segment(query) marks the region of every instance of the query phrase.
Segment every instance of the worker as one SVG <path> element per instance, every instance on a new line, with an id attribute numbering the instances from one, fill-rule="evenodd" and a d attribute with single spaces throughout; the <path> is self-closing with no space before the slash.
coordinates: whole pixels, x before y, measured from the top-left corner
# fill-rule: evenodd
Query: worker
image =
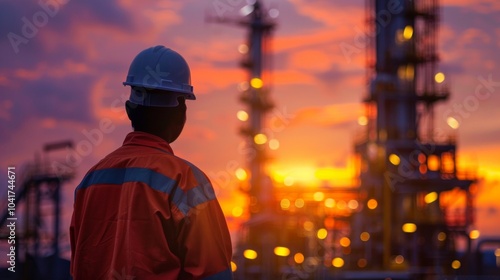
<path id="1" fill-rule="evenodd" d="M 210 181 L 204 173 L 193 164 L 175 155 L 170 145 L 182 132 L 186 119 L 186 100 L 196 100 L 191 83 L 189 66 L 182 56 L 165 46 L 157 46 L 141 51 L 131 63 L 127 78 L 123 84 L 131 87 L 130 97 L 125 106 L 134 131 L 127 135 L 122 146 L 111 153 L 90 169 L 76 189 L 73 215 L 70 228 L 71 253 L 71 273 L 75 280 L 114 279 L 232 279 L 231 262 L 232 251 L 228 227 Z"/>

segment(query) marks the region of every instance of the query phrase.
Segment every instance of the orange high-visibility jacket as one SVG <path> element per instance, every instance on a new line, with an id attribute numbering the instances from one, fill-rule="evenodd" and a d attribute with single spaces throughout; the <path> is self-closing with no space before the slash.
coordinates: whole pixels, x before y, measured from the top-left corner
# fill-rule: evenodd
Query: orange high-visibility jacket
<path id="1" fill-rule="evenodd" d="M 174 155 L 172 149 L 166 141 L 157 136 L 142 132 L 131 132 L 126 138 L 123 145 L 103 159 L 89 171 L 75 190 L 74 210 L 70 227 L 71 249 L 71 273 L 75 280 L 114 279 L 232 279 L 230 264 L 232 253 L 230 237 L 225 219 L 210 182 L 206 175 L 194 165 Z"/>

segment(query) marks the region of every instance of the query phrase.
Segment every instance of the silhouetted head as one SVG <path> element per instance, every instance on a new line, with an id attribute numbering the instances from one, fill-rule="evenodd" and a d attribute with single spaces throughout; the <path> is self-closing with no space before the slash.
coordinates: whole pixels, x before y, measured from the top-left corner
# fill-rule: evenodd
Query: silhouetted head
<path id="1" fill-rule="evenodd" d="M 178 105 L 174 107 L 162 107 L 138 105 L 128 101 L 126 103 L 126 108 L 127 114 L 135 131 L 140 131 L 145 132 L 159 136 L 169 143 L 174 142 L 180 135 L 184 127 L 186 120 L 186 113 L 187 109 L 184 97 L 177 97 Z"/>
<path id="2" fill-rule="evenodd" d="M 130 97 L 126 104 L 127 113 L 135 131 L 142 131 L 157 135 L 161 137 L 170 143 L 176 140 L 182 131 L 186 120 L 186 99 L 195 100 L 196 98 L 193 91 L 189 66 L 183 57 L 176 52 L 163 46 L 155 46 L 142 51 L 135 57 L 130 66 L 126 80 L 123 84 L 131 87 L 131 92 Z"/>

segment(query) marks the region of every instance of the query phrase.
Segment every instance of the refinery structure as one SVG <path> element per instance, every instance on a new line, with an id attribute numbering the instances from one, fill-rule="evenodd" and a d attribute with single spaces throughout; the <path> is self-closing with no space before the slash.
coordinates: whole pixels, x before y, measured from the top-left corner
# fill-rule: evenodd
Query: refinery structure
<path id="1" fill-rule="evenodd" d="M 0 279 L 52 279 L 57 280 L 70 279 L 69 272 L 69 261 L 62 258 L 69 248 L 61 248 L 62 242 L 67 236 L 66 230 L 62 228 L 63 204 L 63 185 L 75 177 L 75 170 L 62 163 L 60 153 L 64 154 L 74 146 L 72 141 L 61 141 L 43 145 L 43 153 L 37 153 L 33 162 L 24 165 L 17 170 L 18 177 L 14 179 L 16 186 L 14 190 L 16 194 L 8 204 L 1 205 L 0 211 L 0 245 L 2 249 L 7 248 L 14 248 L 13 252 L 9 249 L 10 253 L 15 255 L 15 273 L 6 270 L 0 272 Z M 12 222 L 16 223 L 15 234 L 6 226 Z"/>
<path id="2" fill-rule="evenodd" d="M 486 275 L 500 275 L 500 253 L 495 266 L 486 268 L 482 262 L 481 247 L 474 224 L 475 175 L 457 170 L 457 145 L 454 137 L 436 133 L 434 115 L 435 104 L 448 100 L 450 93 L 443 74 L 438 70 L 437 33 L 440 12 L 438 0 L 366 0 L 366 71 L 367 87 L 363 102 L 365 113 L 360 120 L 364 130 L 356 138 L 352 151 L 356 158 L 357 177 L 355 186 L 325 186 L 316 188 L 301 186 L 280 186 L 266 174 L 266 163 L 269 159 L 268 149 L 276 145 L 265 134 L 266 115 L 274 108 L 267 82 L 271 52 L 269 45 L 276 22 L 260 0 L 244 7 L 245 16 L 238 19 L 215 19 L 220 22 L 239 25 L 248 31 L 247 42 L 239 47 L 243 57 L 240 65 L 246 71 L 248 80 L 239 98 L 245 109 L 239 118 L 245 121 L 239 131 L 249 150 L 246 168 L 239 188 L 248 196 L 248 220 L 243 222 L 237 236 L 232 265 L 235 279 L 425 279 L 455 279 L 450 277 L 460 275 L 476 275 L 476 279 L 493 279 Z M 60 259 L 61 185 L 74 176 L 74 169 L 61 170 L 47 164 L 49 154 L 57 150 L 72 148 L 71 141 L 45 145 L 43 157 L 37 157 L 34 164 L 27 166 L 18 180 L 19 186 L 16 202 L 24 211 L 24 222 L 20 228 L 16 254 L 25 264 L 20 266 L 22 279 L 69 279 L 69 264 Z M 2 246 L 9 236 L 5 225 L 9 218 L 7 208 L 2 206 L 0 216 Z M 485 240 L 497 246 L 499 240 Z"/>
<path id="3" fill-rule="evenodd" d="M 440 11 L 437 0 L 403 1 L 367 0 L 365 5 L 368 42 L 366 49 L 367 85 L 364 101 L 365 115 L 360 119 L 365 129 L 353 145 L 358 171 L 357 187 L 340 187 L 304 188 L 299 186 L 282 188 L 269 181 L 265 173 L 266 155 L 265 135 L 262 130 L 266 112 L 271 108 L 270 93 L 262 76 L 263 66 L 270 57 L 266 47 L 275 24 L 259 0 L 246 10 L 252 11 L 243 19 L 237 22 L 248 29 L 248 37 L 242 67 L 247 71 L 249 87 L 241 94 L 241 100 L 246 106 L 250 118 L 241 130 L 246 141 L 256 152 L 248 158 L 248 179 L 242 183 L 249 199 L 248 211 L 250 218 L 242 225 L 234 258 L 235 278 L 240 279 L 444 279 L 451 275 L 478 275 L 482 273 L 480 252 L 472 245 L 478 234 L 474 227 L 474 214 L 475 174 L 457 170 L 457 147 L 455 138 L 437 132 L 434 128 L 434 106 L 450 97 L 443 73 L 438 71 L 437 32 Z M 453 120 L 449 120 L 449 125 L 454 126 Z"/>

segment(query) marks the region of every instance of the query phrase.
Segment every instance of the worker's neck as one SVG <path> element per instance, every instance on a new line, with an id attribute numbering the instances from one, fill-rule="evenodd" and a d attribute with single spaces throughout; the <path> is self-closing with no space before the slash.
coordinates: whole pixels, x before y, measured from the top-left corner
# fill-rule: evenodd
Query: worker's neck
<path id="1" fill-rule="evenodd" d="M 159 137 L 166 141 L 169 144 L 173 142 L 177 139 L 178 135 L 173 135 L 173 133 L 169 131 L 149 130 L 136 130 L 134 131 L 139 131 L 151 134 Z"/>

